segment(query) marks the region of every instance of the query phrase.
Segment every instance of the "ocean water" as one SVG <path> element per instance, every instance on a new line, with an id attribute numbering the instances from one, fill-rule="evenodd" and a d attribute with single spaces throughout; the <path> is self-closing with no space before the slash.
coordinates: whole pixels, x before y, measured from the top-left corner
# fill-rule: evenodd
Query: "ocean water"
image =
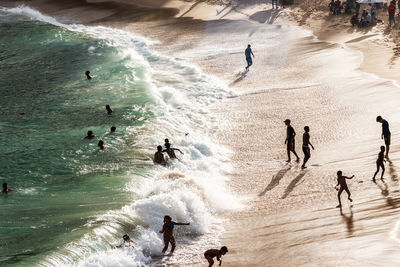
<path id="1" fill-rule="evenodd" d="M 234 95 L 223 83 L 202 73 L 195 67 L 165 55 L 161 55 L 149 48 L 152 41 L 118 30 L 102 27 L 89 27 L 81 25 L 65 25 L 28 7 L 0 10 L 1 57 L 0 72 L 0 183 L 7 182 L 14 192 L 0 197 L 0 266 L 129 266 L 152 265 L 169 262 L 190 264 L 200 259 L 204 248 L 219 245 L 218 237 L 223 230 L 220 212 L 240 207 L 240 201 L 225 189 L 226 175 L 230 170 L 228 149 L 217 145 L 212 137 L 218 123 L 207 107 L 216 100 Z M 161 257 L 162 237 L 158 232 L 161 228 L 163 217 L 168 213 L 174 220 L 192 223 L 187 227 L 176 227 L 177 251 L 173 257 Z M 166 167 L 153 166 L 152 159 L 157 145 L 163 144 L 164 137 L 168 139 L 185 153 Z M 136 248 L 115 249 L 127 232 L 137 244 Z M 106 151 L 100 152 L 96 144 L 100 139 L 105 141 Z M 84 140 L 87 130 L 92 130 L 96 137 L 91 140 Z M 111 105 L 115 112 L 107 116 L 105 104 Z M 86 80 L 84 73 L 90 69 L 93 80 Z M 110 126 L 116 126 L 117 132 L 110 134 Z"/>

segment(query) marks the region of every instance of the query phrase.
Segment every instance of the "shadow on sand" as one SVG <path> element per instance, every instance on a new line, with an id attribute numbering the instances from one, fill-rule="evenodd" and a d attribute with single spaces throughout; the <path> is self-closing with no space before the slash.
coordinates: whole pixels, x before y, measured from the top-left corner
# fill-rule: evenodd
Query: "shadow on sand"
<path id="1" fill-rule="evenodd" d="M 299 181 L 303 178 L 307 171 L 302 171 L 297 177 L 292 180 L 286 189 L 283 196 L 282 195 L 281 199 L 285 199 L 293 190 Z"/>
<path id="2" fill-rule="evenodd" d="M 259 192 L 259 196 L 261 196 L 265 195 L 266 192 L 271 190 L 276 187 L 279 183 L 280 181 L 284 176 L 291 168 L 289 167 L 290 168 L 285 168 L 281 169 L 275 176 L 274 175 L 271 181 L 265 189 L 260 193 Z"/>

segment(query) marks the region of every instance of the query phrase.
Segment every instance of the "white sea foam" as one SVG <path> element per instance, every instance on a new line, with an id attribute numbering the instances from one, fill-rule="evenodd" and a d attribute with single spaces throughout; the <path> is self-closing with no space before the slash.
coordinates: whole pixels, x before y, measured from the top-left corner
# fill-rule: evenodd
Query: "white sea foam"
<path id="1" fill-rule="evenodd" d="M 208 109 L 208 105 L 218 99 L 235 95 L 220 81 L 204 74 L 196 67 L 152 51 L 149 47 L 153 42 L 145 38 L 119 30 L 98 26 L 90 27 L 78 24 L 66 25 L 27 6 L 22 6 L 15 8 L 1 10 L 11 13 L 28 17 L 76 32 L 80 32 L 104 40 L 106 44 L 117 48 L 121 57 L 130 59 L 125 67 L 142 66 L 145 70 L 144 75 L 133 72 L 131 79 L 141 79 L 146 83 L 156 102 L 152 110 L 158 115 L 155 121 L 145 126 L 148 134 L 138 141 L 143 145 L 151 146 L 147 152 L 153 153 L 153 149 L 167 137 L 185 153 L 179 161 L 175 159 L 168 168 L 156 167 L 145 177 L 132 174 L 132 180 L 124 189 L 137 197 L 133 202 L 119 210 L 114 210 L 90 220 L 87 224 L 88 231 L 82 238 L 56 251 L 40 263 L 46 266 L 137 266 L 150 263 L 153 256 L 159 256 L 163 245 L 162 237 L 158 232 L 162 225 L 164 215 L 169 214 L 176 221 L 191 222 L 190 226 L 176 226 L 176 234 L 178 242 L 178 249 L 170 261 L 188 264 L 202 253 L 193 254 L 193 240 L 201 246 L 213 247 L 219 245 L 218 237 L 223 230 L 222 220 L 216 215 L 223 211 L 241 207 L 240 201 L 225 189 L 226 175 L 230 170 L 228 162 L 230 151 L 217 145 L 207 134 L 213 131 L 213 119 Z M 138 245 L 134 248 L 116 249 L 111 244 L 118 244 L 122 235 L 128 231 Z M 88 47 L 89 53 L 96 53 L 96 47 Z M 137 129 L 133 127 L 127 130 L 137 134 Z"/>

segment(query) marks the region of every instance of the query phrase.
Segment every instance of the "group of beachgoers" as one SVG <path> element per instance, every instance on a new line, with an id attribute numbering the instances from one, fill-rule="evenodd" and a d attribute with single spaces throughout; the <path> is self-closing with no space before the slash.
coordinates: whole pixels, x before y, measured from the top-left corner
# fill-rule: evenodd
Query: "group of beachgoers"
<path id="1" fill-rule="evenodd" d="M 166 253 L 170 243 L 171 247 L 170 253 L 172 254 L 176 247 L 176 242 L 173 233 L 174 228 L 177 224 L 179 226 L 186 225 L 184 226 L 190 225 L 190 223 L 174 222 L 169 215 L 164 215 L 164 223 L 159 233 L 163 234 L 164 248 L 162 249 L 162 253 Z M 228 248 L 225 246 L 223 246 L 219 249 L 210 249 L 204 252 L 204 256 L 208 262 L 210 267 L 214 265 L 214 258 L 216 258 L 219 262 L 220 267 L 222 263 L 222 256 L 228 252 Z M 116 248 L 122 248 L 129 247 L 133 248 L 136 244 L 130 237 L 128 234 L 122 236 L 123 240 L 121 244 L 116 246 Z"/>
<path id="2" fill-rule="evenodd" d="M 382 130 L 381 139 L 384 139 L 385 146 L 381 146 L 378 155 L 376 162 L 376 171 L 373 176 L 372 181 L 376 184 L 376 177 L 380 170 L 382 170 L 381 175 L 381 181 L 384 182 L 384 178 L 385 168 L 384 163 L 386 162 L 385 158 L 389 159 L 388 155 L 389 153 L 391 142 L 391 133 L 389 129 L 389 123 L 384 119 L 380 116 L 377 116 L 376 121 L 377 122 L 382 124 Z M 287 127 L 285 143 L 287 148 L 288 164 L 291 160 L 291 152 L 296 156 L 296 162 L 301 161 L 295 150 L 295 139 L 296 133 L 294 129 L 291 125 L 291 119 L 287 119 L 283 121 Z M 343 191 L 347 192 L 349 201 L 352 202 L 351 195 L 350 191 L 346 182 L 346 179 L 351 179 L 355 176 L 353 175 L 350 177 L 344 176 L 340 170 L 337 173 L 337 184 L 334 188 L 338 191 L 337 195 L 339 204 L 337 208 L 342 208 L 341 199 L 341 195 Z M 303 169 L 308 168 L 305 166 L 311 156 L 311 151 L 309 145 L 314 151 L 314 147 L 310 141 L 310 129 L 307 125 L 304 128 L 302 148 L 304 155 L 303 163 L 301 167 Z"/>

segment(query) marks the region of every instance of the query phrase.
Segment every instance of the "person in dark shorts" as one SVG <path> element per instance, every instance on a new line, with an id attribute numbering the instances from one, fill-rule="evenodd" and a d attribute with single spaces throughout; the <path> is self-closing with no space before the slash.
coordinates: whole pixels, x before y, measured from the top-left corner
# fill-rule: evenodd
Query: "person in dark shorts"
<path id="1" fill-rule="evenodd" d="M 163 233 L 164 245 L 165 245 L 162 251 L 164 254 L 168 248 L 169 244 L 170 242 L 172 247 L 171 249 L 171 253 L 173 253 L 175 249 L 176 245 L 175 239 L 173 235 L 173 230 L 175 225 L 190 225 L 190 223 L 180 223 L 172 221 L 172 219 L 170 216 L 166 215 L 165 217 L 164 215 L 164 224 L 162 230 L 158 231 L 161 233 Z"/>
<path id="2" fill-rule="evenodd" d="M 285 144 L 287 145 L 287 152 L 288 158 L 287 162 L 289 162 L 291 161 L 290 152 L 293 152 L 297 159 L 296 158 L 296 162 L 299 162 L 300 159 L 295 151 L 295 135 L 296 135 L 295 131 L 291 125 L 290 126 L 291 121 L 290 119 L 286 119 L 284 122 L 287 126 L 287 136 L 285 140 Z"/>
<path id="3" fill-rule="evenodd" d="M 337 207 L 337 208 L 341 208 L 341 201 L 340 197 L 343 191 L 346 191 L 348 195 L 348 200 L 349 198 L 350 202 L 354 201 L 351 199 L 351 194 L 348 188 L 346 181 L 346 179 L 351 179 L 355 176 L 347 177 L 342 175 L 342 171 L 338 171 L 337 174 L 337 182 L 338 182 L 335 188 L 338 190 L 338 198 L 339 204 Z M 339 186 L 340 184 L 340 188 L 338 188 Z"/>
<path id="4" fill-rule="evenodd" d="M 251 46 L 249 43 L 248 46 L 245 51 L 246 60 L 247 62 L 247 66 L 245 68 L 247 71 L 248 69 L 252 64 L 252 58 L 251 56 L 255 57 L 252 51 Z"/>
<path id="5" fill-rule="evenodd" d="M 307 168 L 305 165 L 311 156 L 310 151 L 309 145 L 311 146 L 314 151 L 314 148 L 312 144 L 310 142 L 310 137 L 309 132 L 310 130 L 308 126 L 305 126 L 304 129 L 305 131 L 303 135 L 303 142 L 302 149 L 304 154 L 304 158 L 303 163 L 301 167 L 303 168 Z"/>
<path id="6" fill-rule="evenodd" d="M 390 29 L 393 21 L 393 23 L 394 27 L 395 25 L 395 12 L 396 8 L 395 3 L 394 1 L 391 1 L 390 5 L 388 7 L 389 23 L 389 27 Z"/>
<path id="7" fill-rule="evenodd" d="M 385 162 L 384 158 L 385 146 L 381 146 L 380 149 L 380 151 L 378 155 L 378 160 L 377 158 L 376 163 L 377 169 L 373 177 L 373 182 L 376 183 L 376 182 L 375 178 L 378 173 L 380 168 L 382 168 L 381 179 L 383 182 L 383 177 L 385 170 L 384 162 Z"/>
<path id="8" fill-rule="evenodd" d="M 222 263 L 222 255 L 225 255 L 228 251 L 227 247 L 225 246 L 224 246 L 219 249 L 220 250 L 216 249 L 211 249 L 207 250 L 204 254 L 204 256 L 207 260 L 209 263 L 209 267 L 213 266 L 214 262 L 213 258 L 216 257 L 216 259 L 220 262 L 219 265 L 220 267 Z"/>
<path id="9" fill-rule="evenodd" d="M 388 155 L 391 143 L 391 133 L 389 129 L 389 123 L 380 116 L 379 115 L 376 119 L 376 121 L 382 123 L 382 133 L 381 138 L 384 139 L 386 147 L 386 153 L 385 157 L 388 158 Z"/>

